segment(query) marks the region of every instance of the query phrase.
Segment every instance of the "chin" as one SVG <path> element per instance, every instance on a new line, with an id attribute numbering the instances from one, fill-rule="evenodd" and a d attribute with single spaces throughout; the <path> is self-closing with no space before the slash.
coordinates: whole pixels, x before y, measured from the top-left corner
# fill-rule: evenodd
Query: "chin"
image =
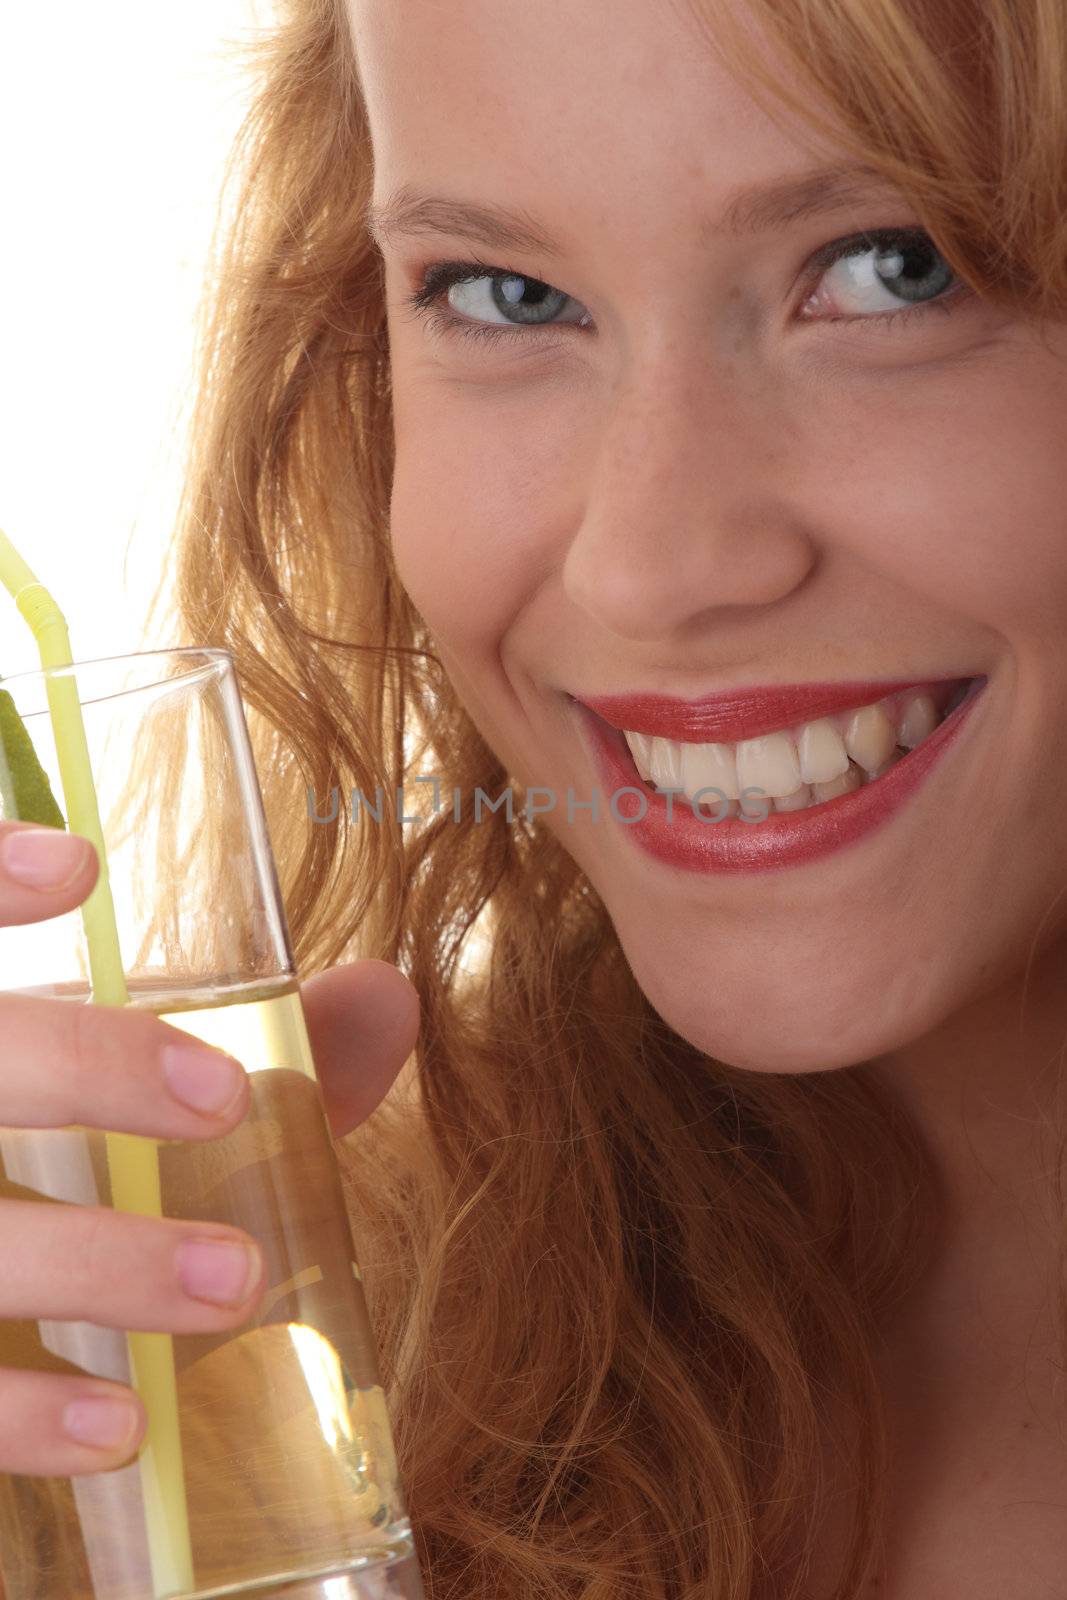
<path id="1" fill-rule="evenodd" d="M 900 1048 L 926 1032 L 952 1010 L 952 998 L 942 992 L 945 974 L 932 976 L 929 992 L 925 992 L 915 967 L 885 971 L 842 970 L 840 962 L 828 962 L 808 945 L 798 953 L 761 957 L 731 947 L 702 954 L 618 929 L 623 950 L 637 983 L 659 1016 L 682 1038 L 702 1052 L 728 1066 L 752 1072 L 805 1074 L 861 1064 Z"/>

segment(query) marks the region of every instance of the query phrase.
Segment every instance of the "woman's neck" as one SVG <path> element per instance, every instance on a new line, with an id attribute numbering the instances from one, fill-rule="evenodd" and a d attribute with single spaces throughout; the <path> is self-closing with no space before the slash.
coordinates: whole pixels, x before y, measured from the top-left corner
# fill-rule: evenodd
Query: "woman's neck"
<path id="1" fill-rule="evenodd" d="M 1048 1184 L 1058 1145 L 1055 1132 L 1067 1114 L 1063 1069 L 1067 1052 L 1067 939 L 1044 952 L 1031 966 L 956 1014 L 931 1033 L 879 1059 L 866 1068 L 902 1099 L 924 1134 L 955 1210 L 966 1211 L 1012 1197 L 1026 1201 Z M 1045 1147 L 1040 1170 L 1034 1165 L 1039 1143 Z"/>
<path id="2" fill-rule="evenodd" d="M 1067 1040 L 1067 951 L 1062 942 L 1035 960 L 1029 969 L 983 997 L 929 1035 L 864 1067 L 903 1100 L 930 1149 L 945 1196 L 944 1226 L 924 1282 L 916 1291 L 920 1304 L 940 1303 L 947 1318 L 951 1307 L 960 1318 L 966 1306 L 997 1307 L 996 1315 L 1033 1319 L 1035 1305 L 1045 1306 L 1059 1273 L 1059 1254 L 1064 1239 L 1063 1202 L 1057 1193 L 1060 1151 L 1067 1120 L 1064 1060 Z"/>

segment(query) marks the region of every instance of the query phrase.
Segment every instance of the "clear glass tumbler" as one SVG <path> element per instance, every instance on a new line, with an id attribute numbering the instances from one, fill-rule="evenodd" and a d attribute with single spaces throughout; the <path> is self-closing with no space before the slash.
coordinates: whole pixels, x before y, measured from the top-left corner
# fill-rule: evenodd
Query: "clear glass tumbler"
<path id="1" fill-rule="evenodd" d="M 162 1216 L 236 1224 L 257 1238 L 266 1256 L 269 1283 L 255 1316 L 236 1331 L 204 1336 L 115 1331 L 85 1322 L 0 1322 L 0 1365 L 87 1374 L 135 1384 L 146 1400 L 150 1430 L 137 1459 L 115 1471 L 66 1479 L 0 1475 L 0 1568 L 6 1600 L 162 1600 L 269 1594 L 309 1600 L 421 1600 L 422 1592 L 347 1212 L 310 1048 L 233 658 L 223 649 L 184 648 L 101 659 L 0 680 L 12 697 L 61 808 L 63 792 L 48 710 L 47 678 L 74 674 L 95 781 L 129 1002 L 235 1054 L 250 1075 L 251 1110 L 230 1136 L 205 1142 L 148 1140 L 77 1127 L 47 1130 L 0 1128 L 0 1196 L 111 1206 L 117 1164 L 137 1162 L 153 1176 Z M 91 969 L 80 909 L 39 924 L 0 929 L 0 988 L 83 1006 L 91 1000 Z M 5 816 L 15 809 L 8 782 Z"/>

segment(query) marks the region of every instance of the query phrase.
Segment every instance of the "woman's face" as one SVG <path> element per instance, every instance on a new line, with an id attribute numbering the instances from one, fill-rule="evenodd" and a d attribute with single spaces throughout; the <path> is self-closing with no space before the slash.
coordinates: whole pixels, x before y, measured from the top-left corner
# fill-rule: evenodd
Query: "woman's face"
<path id="1" fill-rule="evenodd" d="M 1037 934 L 1047 946 L 1065 918 L 1053 901 L 1067 873 L 1064 825 L 1067 573 L 1067 375 L 1062 341 L 976 299 L 925 238 L 855 241 L 855 234 L 919 228 L 918 218 L 890 188 L 867 176 L 753 226 L 751 196 L 849 162 L 842 152 L 760 109 L 716 60 L 688 10 L 657 0 L 538 0 L 538 4 L 349 0 L 374 141 L 376 209 L 405 192 L 432 199 L 408 225 L 383 229 L 396 434 L 391 530 L 398 568 L 475 723 L 519 783 L 554 793 L 549 825 L 604 898 L 635 976 L 660 1015 L 701 1049 L 740 1067 L 796 1072 L 849 1064 L 901 1049 L 1015 972 Z M 674 823 L 631 765 L 625 742 L 572 700 L 648 693 L 685 701 L 776 686 L 842 688 L 838 703 L 786 698 L 756 720 L 680 721 L 653 703 L 604 712 L 625 730 L 690 736 L 659 748 L 660 789 L 697 777 L 808 801 L 804 813 L 766 804 L 715 823 L 672 795 Z M 929 751 L 921 744 L 883 773 L 884 750 L 930 733 L 924 684 L 940 713 L 957 678 L 988 681 Z M 519 213 L 514 223 L 547 238 L 503 240 L 447 211 L 446 201 Z M 407 301 L 437 262 L 474 262 L 481 275 L 442 289 L 421 316 Z M 635 833 L 636 795 L 609 809 L 610 776 L 618 771 L 661 809 L 652 827 Z M 814 789 L 844 751 L 860 790 Z M 853 236 L 850 251 L 832 263 L 824 247 Z"/>

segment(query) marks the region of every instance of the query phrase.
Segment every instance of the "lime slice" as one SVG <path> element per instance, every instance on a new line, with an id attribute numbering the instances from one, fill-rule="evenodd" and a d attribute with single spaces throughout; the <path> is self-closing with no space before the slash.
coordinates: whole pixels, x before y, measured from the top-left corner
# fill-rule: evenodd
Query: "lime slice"
<path id="1" fill-rule="evenodd" d="M 20 820 L 62 828 L 67 826 L 51 790 L 47 775 L 40 763 L 29 735 L 17 711 L 11 693 L 0 689 L 0 802 L 5 820 Z"/>

